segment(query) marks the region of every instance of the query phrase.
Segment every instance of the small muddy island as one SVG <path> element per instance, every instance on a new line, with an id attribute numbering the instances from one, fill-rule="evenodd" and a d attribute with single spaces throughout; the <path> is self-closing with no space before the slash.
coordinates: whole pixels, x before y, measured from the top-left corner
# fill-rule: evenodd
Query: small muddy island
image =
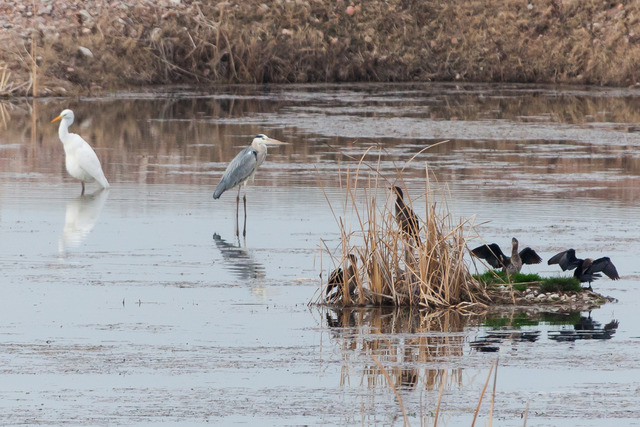
<path id="1" fill-rule="evenodd" d="M 496 244 L 482 245 L 470 251 L 467 245 L 473 239 L 480 239 L 471 219 L 461 220 L 454 225 L 449 211 L 450 201 L 436 194 L 429 186 L 429 169 L 426 170 L 427 192 L 414 199 L 404 195 L 406 187 L 400 174 L 391 179 L 384 176 L 362 156 L 353 180 L 348 174 L 341 182 L 347 183 L 345 213 L 335 219 L 340 230 L 341 241 L 336 254 L 329 253 L 332 263 L 335 267 L 317 294 L 316 303 L 347 307 L 396 306 L 414 306 L 424 310 L 451 309 L 483 311 L 498 306 L 537 307 L 556 312 L 590 311 L 613 299 L 581 286 L 579 272 L 589 272 L 582 281 L 593 281 L 605 274 L 613 279 L 619 279 L 616 269 L 608 257 L 585 261 L 576 259 L 574 249 L 559 253 L 548 261 L 548 265 L 560 263 L 563 269 L 579 269 L 573 277 L 542 277 L 537 274 L 520 274 L 523 264 L 540 264 L 543 260 L 532 248 L 526 247 L 519 251 L 517 238 L 513 238 L 513 254 L 508 258 Z M 473 274 L 472 270 L 479 270 L 478 258 L 482 264 L 502 270 L 490 270 L 483 274 Z M 426 214 L 424 219 L 414 212 L 413 203 L 424 204 Z M 377 203 L 379 195 L 383 205 Z"/>

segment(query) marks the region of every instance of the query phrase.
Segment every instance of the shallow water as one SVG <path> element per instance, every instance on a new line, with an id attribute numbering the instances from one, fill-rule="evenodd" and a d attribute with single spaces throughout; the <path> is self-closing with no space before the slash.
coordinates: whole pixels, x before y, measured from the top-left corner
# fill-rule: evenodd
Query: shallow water
<path id="1" fill-rule="evenodd" d="M 492 361 L 499 357 L 494 416 L 499 425 L 520 425 L 528 402 L 528 425 L 640 425 L 640 375 L 636 356 L 640 330 L 637 320 L 640 231 L 636 209 L 640 185 L 640 106 L 634 91 L 529 86 L 445 85 L 338 85 L 224 89 L 214 94 L 177 90 L 167 94 L 122 94 L 100 99 L 48 100 L 0 105 L 0 264 L 4 299 L 0 299 L 0 422 L 7 424 L 233 424 L 403 424 L 402 405 L 412 425 L 433 421 L 441 380 L 445 384 L 439 416 L 440 425 L 469 425 Z M 444 140 L 408 164 L 403 176 L 420 214 L 426 161 L 436 190 L 448 189 L 454 217 L 472 217 L 483 239 L 506 247 L 513 235 L 546 258 L 570 246 L 583 256 L 611 256 L 623 279 L 597 281 L 595 289 L 618 300 L 590 313 L 597 330 L 617 319 L 615 332 L 576 333 L 588 313 L 473 316 L 378 310 L 338 311 L 307 305 L 315 296 L 322 264 L 326 276 L 329 259 L 320 255 L 323 240 L 332 251 L 339 243 L 338 227 L 326 199 L 342 217 L 344 172 L 373 144 L 369 157 L 393 182 L 396 171 L 427 145 Z M 234 237 L 235 191 L 215 201 L 210 197 L 228 161 L 259 132 L 288 142 L 272 149 L 248 191 L 247 238 Z M 80 197 L 80 185 L 67 175 L 56 126 L 48 123 L 64 108 L 74 109 L 77 120 L 72 129 L 93 144 L 113 188 L 100 193 L 89 183 L 87 196 Z M 536 340 L 496 337 L 495 329 L 523 331 Z M 544 264 L 525 267 L 525 272 L 563 274 Z M 401 406 L 374 357 L 398 386 Z M 480 410 L 480 422 L 488 420 L 488 398 Z"/>

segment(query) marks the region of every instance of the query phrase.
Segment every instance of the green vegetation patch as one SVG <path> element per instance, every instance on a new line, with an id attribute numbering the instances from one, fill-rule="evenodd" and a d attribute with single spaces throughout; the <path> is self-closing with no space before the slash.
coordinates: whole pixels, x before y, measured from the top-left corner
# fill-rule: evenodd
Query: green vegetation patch
<path id="1" fill-rule="evenodd" d="M 505 284 L 509 283 L 516 284 L 522 284 L 532 282 L 541 282 L 545 279 L 537 274 L 528 274 L 518 273 L 512 274 L 507 278 L 507 273 L 499 270 L 490 270 L 482 274 L 472 276 L 477 280 L 487 285 L 496 284 Z"/>
<path id="2" fill-rule="evenodd" d="M 518 313 L 511 315 L 497 314 L 488 316 L 482 323 L 483 326 L 498 328 L 510 327 L 519 328 L 523 326 L 536 326 L 542 323 L 547 323 L 553 325 L 576 325 L 580 320 L 580 311 L 569 313 L 538 313 L 534 314 L 524 313 Z"/>
<path id="3" fill-rule="evenodd" d="M 496 285 L 512 284 L 514 290 L 520 291 L 524 291 L 530 286 L 534 285 L 539 287 L 541 292 L 558 292 L 562 291 L 569 292 L 581 292 L 582 288 L 579 281 L 573 277 L 557 277 L 545 278 L 537 274 L 529 274 L 515 273 L 507 276 L 506 272 L 495 270 L 490 270 L 482 274 L 477 274 L 472 277 L 487 286 Z"/>
<path id="4" fill-rule="evenodd" d="M 579 280 L 573 277 L 556 277 L 552 278 L 546 278 L 541 282 L 540 287 L 541 292 L 553 292 L 564 291 L 579 292 L 583 290 L 580 284 Z"/>
<path id="5" fill-rule="evenodd" d="M 508 316 L 499 315 L 491 317 L 489 317 L 483 322 L 483 326 L 495 328 L 510 327 L 519 328 L 523 326 L 535 326 L 539 324 L 539 322 L 537 319 L 533 319 L 525 313 L 519 313 L 514 315 Z"/>

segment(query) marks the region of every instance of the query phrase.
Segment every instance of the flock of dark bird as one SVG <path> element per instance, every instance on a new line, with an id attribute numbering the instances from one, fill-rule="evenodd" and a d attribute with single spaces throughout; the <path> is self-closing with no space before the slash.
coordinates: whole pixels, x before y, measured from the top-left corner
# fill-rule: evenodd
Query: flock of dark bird
<path id="1" fill-rule="evenodd" d="M 616 268 L 608 256 L 595 259 L 589 258 L 583 259 L 577 258 L 574 249 L 568 249 L 555 255 L 548 260 L 548 265 L 558 264 L 563 271 L 574 270 L 573 276 L 582 283 L 588 283 L 588 289 L 592 289 L 591 283 L 601 277 L 603 273 L 612 280 L 616 280 L 620 278 Z M 538 264 L 542 262 L 542 258 L 529 246 L 519 251 L 519 243 L 515 236 L 512 240 L 512 249 L 510 257 L 504 254 L 498 244 L 481 245 L 471 251 L 473 255 L 486 261 L 491 267 L 502 270 L 509 274 L 519 273 L 524 264 Z M 394 211 L 395 218 L 403 235 L 413 240 L 418 245 L 422 244 L 419 235 L 420 226 L 418 218 L 414 211 L 405 203 L 402 188 L 395 186 L 390 188 L 396 196 Z M 343 285 L 347 282 L 350 296 L 354 294 L 356 286 L 356 279 L 357 257 L 353 254 L 349 254 L 348 258 L 349 264 L 345 271 L 339 267 L 330 273 L 325 293 L 327 301 L 334 301 L 342 293 Z"/>
<path id="2" fill-rule="evenodd" d="M 595 260 L 591 258 L 583 259 L 577 258 L 574 249 L 568 249 L 555 255 L 548 260 L 548 265 L 558 264 L 563 271 L 570 270 L 574 270 L 573 276 L 582 283 L 587 282 L 590 290 L 593 281 L 601 277 L 603 273 L 612 280 L 617 280 L 620 278 L 616 268 L 609 257 L 602 257 Z M 519 273 L 524 264 L 538 264 L 543 260 L 534 250 L 527 247 L 518 252 L 518 239 L 512 238 L 512 253 L 511 257 L 506 256 L 497 244 L 484 245 L 474 248 L 471 252 L 479 258 L 486 260 L 489 265 L 496 269 L 501 268 L 509 274 Z"/>

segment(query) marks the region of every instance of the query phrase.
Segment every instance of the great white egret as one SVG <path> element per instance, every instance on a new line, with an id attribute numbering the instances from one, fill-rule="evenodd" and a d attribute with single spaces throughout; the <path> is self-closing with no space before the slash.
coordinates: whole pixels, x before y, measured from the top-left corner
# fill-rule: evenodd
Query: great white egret
<path id="1" fill-rule="evenodd" d="M 263 134 L 260 134 L 255 137 L 250 145 L 244 149 L 230 162 L 223 175 L 213 194 L 213 198 L 217 199 L 226 191 L 238 186 L 238 193 L 236 199 L 236 235 L 239 235 L 238 218 L 240 192 L 243 186 L 245 190 L 243 198 L 244 208 L 244 222 L 243 237 L 246 233 L 246 185 L 249 179 L 253 179 L 258 168 L 265 160 L 267 153 L 267 144 L 281 144 L 282 142 L 276 139 L 270 138 Z"/>
<path id="2" fill-rule="evenodd" d="M 537 264 L 542 261 L 541 257 L 531 248 L 527 247 L 518 252 L 518 240 L 514 237 L 512 240 L 512 253 L 511 257 L 506 256 L 501 250 L 501 248 L 495 243 L 480 246 L 472 250 L 472 253 L 479 258 L 486 260 L 493 268 L 501 268 L 509 274 L 520 273 L 523 264 Z"/>
<path id="3" fill-rule="evenodd" d="M 574 249 L 569 249 L 555 255 L 548 260 L 548 265 L 559 264 L 563 271 L 574 269 L 574 277 L 581 282 L 588 282 L 590 290 L 591 288 L 591 282 L 601 277 L 600 271 L 614 281 L 620 278 L 616 268 L 609 257 L 604 257 L 594 260 L 590 258 L 584 259 L 580 259 L 576 257 Z"/>
<path id="4" fill-rule="evenodd" d="M 58 132 L 65 152 L 65 160 L 66 168 L 71 176 L 81 181 L 82 189 L 81 196 L 85 191 L 85 182 L 91 182 L 95 181 L 103 188 L 109 188 L 109 184 L 104 174 L 99 160 L 95 152 L 87 142 L 77 134 L 69 133 L 68 129 L 74 121 L 74 112 L 68 109 L 64 109 L 51 123 L 61 120 Z"/>

